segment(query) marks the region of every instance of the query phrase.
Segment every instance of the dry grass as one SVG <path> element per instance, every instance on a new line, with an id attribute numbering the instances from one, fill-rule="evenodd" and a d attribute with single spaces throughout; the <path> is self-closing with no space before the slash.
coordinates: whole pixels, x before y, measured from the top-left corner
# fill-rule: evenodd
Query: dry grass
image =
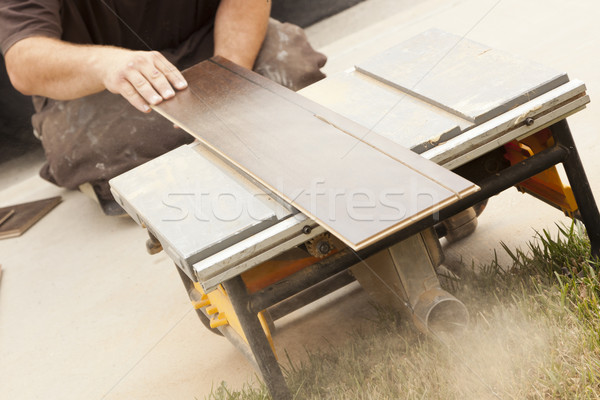
<path id="1" fill-rule="evenodd" d="M 379 309 L 377 322 L 353 333 L 352 338 L 342 345 L 331 345 L 326 351 L 308 352 L 306 361 L 294 363 L 285 371 L 288 384 L 298 399 L 569 399 L 600 399 L 600 282 L 596 271 L 600 264 L 591 262 L 587 238 L 573 226 L 561 227 L 558 237 L 552 239 L 547 232 L 542 232 L 526 251 L 508 251 L 512 258 L 512 265 L 503 268 L 497 262 L 478 268 L 465 268 L 450 289 L 469 307 L 472 319 L 469 329 L 460 336 L 422 335 L 395 314 Z M 240 391 L 230 391 L 223 382 L 208 399 L 269 399 L 265 387 L 246 387 Z"/>

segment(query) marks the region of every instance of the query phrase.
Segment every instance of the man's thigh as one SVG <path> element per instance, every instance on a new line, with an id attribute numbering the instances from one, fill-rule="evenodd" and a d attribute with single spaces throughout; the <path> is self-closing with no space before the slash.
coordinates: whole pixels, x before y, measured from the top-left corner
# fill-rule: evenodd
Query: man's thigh
<path id="1" fill-rule="evenodd" d="M 180 129 L 175 129 L 172 124 L 156 113 L 142 114 L 120 96 L 105 91 L 100 93 L 74 100 L 53 102 L 42 111 L 33 117 L 34 126 L 41 135 L 42 143 L 46 153 L 47 164 L 41 173 L 44 178 L 66 188 L 75 189 L 84 182 L 107 181 L 111 178 L 183 144 L 192 142 L 193 138 Z"/>

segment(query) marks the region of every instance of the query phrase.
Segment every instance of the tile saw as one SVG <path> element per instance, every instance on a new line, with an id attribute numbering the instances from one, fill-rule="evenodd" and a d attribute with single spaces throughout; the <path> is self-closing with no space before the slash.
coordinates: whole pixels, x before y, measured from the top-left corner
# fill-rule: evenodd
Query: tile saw
<path id="1" fill-rule="evenodd" d="M 583 109 L 589 101 L 584 83 L 537 64 L 439 30 L 429 30 L 345 71 L 331 76 L 300 91 L 301 96 L 358 125 L 369 128 L 360 141 L 389 153 L 394 146 L 401 146 L 474 184 L 472 189 L 412 219 L 360 248 L 349 246 L 329 224 L 316 219 L 312 210 L 301 210 L 272 187 L 215 150 L 210 141 L 182 146 L 110 181 L 115 198 L 136 222 L 149 230 L 148 250 L 153 253 L 164 250 L 177 266 L 197 313 L 207 328 L 229 339 L 257 367 L 274 398 L 291 398 L 278 364 L 271 335 L 274 321 L 355 280 L 377 300 L 411 316 L 416 326 L 428 333 L 465 326 L 469 316 L 463 304 L 440 287 L 436 269 L 444 262 L 439 237 L 456 240 L 473 232 L 481 206 L 491 196 L 513 186 L 584 222 L 596 257 L 600 248 L 600 216 L 565 118 Z M 571 186 L 563 184 L 554 166 L 562 163 Z M 438 174 L 441 183 L 455 178 L 445 173 Z"/>

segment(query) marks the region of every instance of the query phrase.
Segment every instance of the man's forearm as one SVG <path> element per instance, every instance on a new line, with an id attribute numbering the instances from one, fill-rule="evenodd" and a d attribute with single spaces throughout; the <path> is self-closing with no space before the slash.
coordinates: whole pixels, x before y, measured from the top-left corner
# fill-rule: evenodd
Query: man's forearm
<path id="1" fill-rule="evenodd" d="M 122 95 L 132 104 L 142 111 L 149 111 L 148 104 L 156 104 L 175 95 L 172 86 L 178 89 L 184 88 L 186 84 L 180 73 L 157 52 L 136 52 L 111 46 L 77 45 L 46 37 L 31 37 L 19 41 L 6 53 L 5 60 L 11 81 L 17 90 L 29 95 L 39 95 L 60 100 L 69 100 L 99 92 L 105 89 Z"/>
<path id="2" fill-rule="evenodd" d="M 54 98 L 58 100 L 69 100 L 101 91 L 105 88 L 98 72 L 94 68 L 105 49 L 98 46 L 78 46 L 52 39 L 40 37 L 26 38 L 9 49 L 6 59 L 10 77 L 13 84 L 17 89 L 29 95 L 40 95 Z"/>
<path id="3" fill-rule="evenodd" d="M 215 43 L 215 55 L 222 56 L 248 69 L 252 69 L 266 33 L 270 12 L 271 0 L 221 0 L 215 21 L 214 39 Z"/>

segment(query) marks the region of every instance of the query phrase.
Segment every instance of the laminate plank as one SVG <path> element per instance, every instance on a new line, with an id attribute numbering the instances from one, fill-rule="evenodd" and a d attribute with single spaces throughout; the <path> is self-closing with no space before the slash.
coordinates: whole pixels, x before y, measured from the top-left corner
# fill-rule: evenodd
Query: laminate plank
<path id="1" fill-rule="evenodd" d="M 363 127 L 332 113 L 297 94 L 223 59 L 213 59 L 201 63 L 183 72 L 190 86 L 174 98 L 159 105 L 155 109 L 204 143 L 209 148 L 324 227 L 354 249 L 359 249 L 408 225 L 417 218 L 421 218 L 458 199 L 459 195 L 475 189 L 475 185 L 405 149 L 391 148 L 388 155 L 373 145 L 357 139 L 370 132 Z M 440 177 L 452 177 L 449 182 L 440 183 Z M 408 164 L 398 158 L 409 157 Z"/>
<path id="2" fill-rule="evenodd" d="M 17 237 L 21 235 L 42 218 L 61 202 L 61 196 L 51 198 L 0 208 L 0 239 L 4 239 L 8 238 Z"/>
<path id="3" fill-rule="evenodd" d="M 436 163 L 422 163 L 422 158 L 399 143 L 372 130 L 306 97 L 299 95 L 272 81 L 245 69 L 241 68 L 225 59 L 217 57 L 214 61 L 227 70 L 239 75 L 284 99 L 294 103 L 314 116 L 332 125 L 338 129 L 360 141 L 373 147 L 411 168 L 430 177 L 435 176 L 440 184 L 461 197 L 461 194 L 468 193 L 477 187 L 467 180 L 444 168 L 440 168 Z"/>

